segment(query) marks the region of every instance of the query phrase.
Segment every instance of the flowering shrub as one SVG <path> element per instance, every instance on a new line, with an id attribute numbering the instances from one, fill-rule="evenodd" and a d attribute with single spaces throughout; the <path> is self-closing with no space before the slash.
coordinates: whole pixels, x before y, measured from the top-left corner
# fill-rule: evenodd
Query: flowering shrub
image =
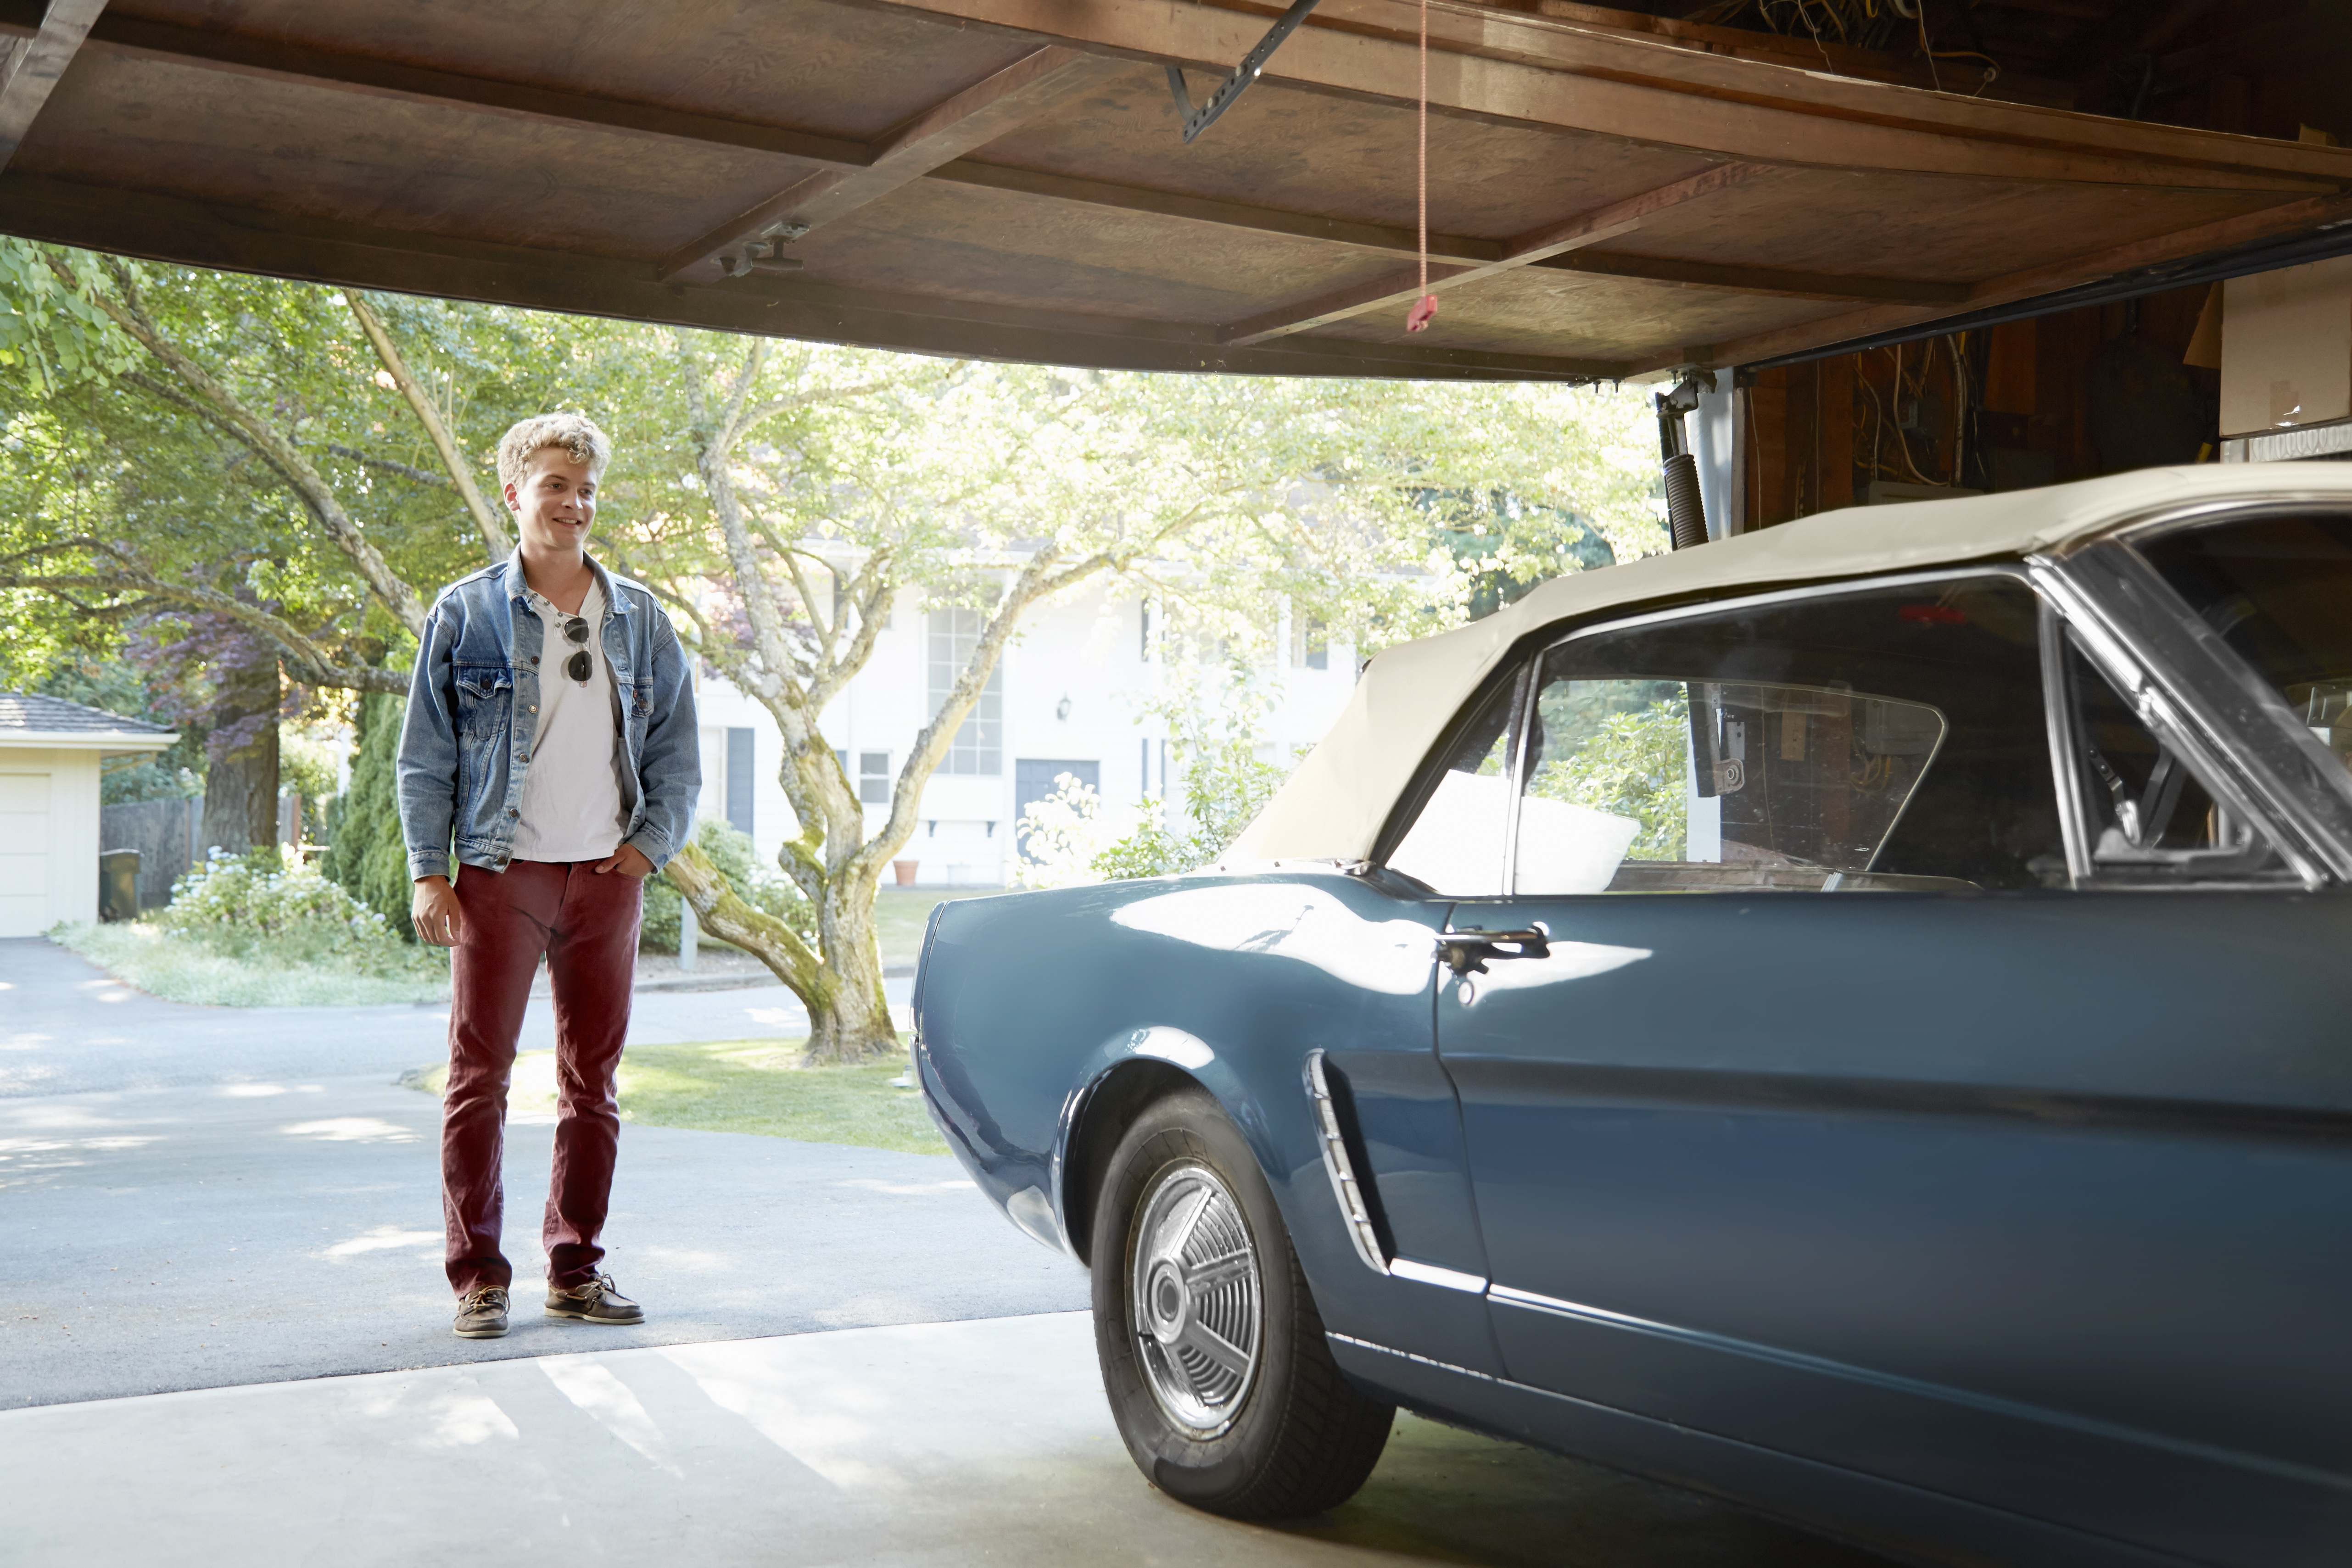
<path id="1" fill-rule="evenodd" d="M 275 847 L 232 857 L 215 848 L 205 862 L 176 882 L 173 903 L 152 917 L 158 928 L 222 956 L 331 968 L 356 974 L 396 977 L 437 974 L 446 967 L 441 949 L 414 947 L 402 939 L 382 915 L 369 909 L 310 864 L 288 865 Z"/>

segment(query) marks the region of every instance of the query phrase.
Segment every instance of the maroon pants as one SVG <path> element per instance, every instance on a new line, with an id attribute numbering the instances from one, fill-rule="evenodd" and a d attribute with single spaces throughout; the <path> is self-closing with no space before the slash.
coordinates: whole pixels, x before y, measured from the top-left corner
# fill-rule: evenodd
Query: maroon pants
<path id="1" fill-rule="evenodd" d="M 460 1296 L 481 1286 L 509 1287 L 512 1269 L 499 1249 L 503 1204 L 501 1168 L 507 1096 L 518 1040 L 538 961 L 545 954 L 552 984 L 558 1087 L 558 1118 L 543 1234 L 551 1285 L 572 1287 L 595 1278 L 617 1149 L 616 1071 L 627 1030 L 642 894 L 641 882 L 618 871 L 597 874 L 590 862 L 514 862 L 502 873 L 463 865 L 455 881 L 462 926 L 454 954 L 449 1068 L 444 1100 L 442 1161 L 447 1278 Z"/>

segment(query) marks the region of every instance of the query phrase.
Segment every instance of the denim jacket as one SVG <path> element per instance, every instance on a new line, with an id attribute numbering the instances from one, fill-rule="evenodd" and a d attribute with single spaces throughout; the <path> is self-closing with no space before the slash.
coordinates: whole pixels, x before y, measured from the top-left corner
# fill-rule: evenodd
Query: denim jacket
<path id="1" fill-rule="evenodd" d="M 457 861 L 495 871 L 508 866 L 537 721 L 543 623 L 529 606 L 520 560 L 512 558 L 451 584 L 428 612 L 416 657 L 396 765 L 399 807 L 411 878 L 449 873 L 453 831 Z M 625 837 L 658 869 L 686 842 L 700 786 L 698 736 L 689 664 L 667 617 L 643 584 L 614 576 L 592 559 L 588 561 L 608 606 L 601 637 L 622 711 L 622 793 L 630 813 Z"/>

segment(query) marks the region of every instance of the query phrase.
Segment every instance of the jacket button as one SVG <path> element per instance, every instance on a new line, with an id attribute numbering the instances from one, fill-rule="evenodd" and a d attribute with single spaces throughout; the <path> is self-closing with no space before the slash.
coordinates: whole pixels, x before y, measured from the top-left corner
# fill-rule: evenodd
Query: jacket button
<path id="1" fill-rule="evenodd" d="M 541 661 L 539 656 L 531 656 L 529 662 L 535 666 L 539 664 Z"/>
<path id="2" fill-rule="evenodd" d="M 509 818 L 519 818 L 519 810 L 515 809 L 509 809 Z"/>
<path id="3" fill-rule="evenodd" d="M 536 713 L 536 705 L 529 705 L 527 712 L 528 711 Z"/>

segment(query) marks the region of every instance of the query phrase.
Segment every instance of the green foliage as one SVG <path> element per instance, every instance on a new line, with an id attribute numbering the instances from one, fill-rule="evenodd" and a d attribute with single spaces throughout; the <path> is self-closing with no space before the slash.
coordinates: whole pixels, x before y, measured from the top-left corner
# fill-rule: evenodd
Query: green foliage
<path id="1" fill-rule="evenodd" d="M 28 387 L 44 393 L 115 373 L 134 361 L 135 353 L 89 298 L 96 272 L 89 258 L 15 239 L 0 239 L 0 365 Z M 63 263 L 71 278 L 59 277 L 48 260 L 54 256 Z"/>
<path id="2" fill-rule="evenodd" d="M 1514 601 L 1542 582 L 1570 572 L 1600 569 L 1615 563 L 1614 549 L 1598 529 L 1570 508 L 1529 505 L 1505 492 L 1472 493 L 1427 491 L 1418 498 L 1431 517 L 1431 538 L 1447 553 L 1460 579 L 1459 608 L 1467 620 L 1476 621 Z"/>
<path id="3" fill-rule="evenodd" d="M 214 852 L 207 861 L 174 883 L 173 900 L 152 922 L 159 930 L 215 956 L 249 962 L 395 979 L 425 979 L 446 973 L 446 957 L 437 949 L 421 948 L 403 941 L 386 920 L 310 865 L 287 866 L 277 846 L 237 856 Z"/>
<path id="4" fill-rule="evenodd" d="M 785 923 L 814 946 L 815 912 L 805 897 L 776 870 L 761 862 L 751 839 L 721 818 L 706 818 L 698 823 L 694 840 L 743 902 Z M 682 935 L 681 895 L 665 878 L 653 877 L 646 883 L 639 943 L 640 951 L 677 953 Z M 730 946 L 706 932 L 698 938 L 700 945 Z"/>
<path id="5" fill-rule="evenodd" d="M 109 758 L 101 772 L 101 800 L 104 804 L 188 798 L 201 793 L 205 758 L 201 730 L 178 723 L 155 703 L 153 691 L 136 668 L 119 660 L 105 660 L 59 650 L 46 668 L 9 669 L 0 675 L 0 685 L 54 696 L 121 716 L 179 729 L 182 737 L 165 751 L 154 755 Z"/>
<path id="6" fill-rule="evenodd" d="M 1184 777 L 1185 823 L 1177 831 L 1166 827 L 1161 811 L 1150 811 L 1134 832 L 1103 851 L 1093 862 L 1093 869 L 1103 877 L 1112 879 L 1160 875 L 1196 869 L 1215 860 L 1246 827 L 1287 777 L 1290 770 L 1259 759 L 1249 736 L 1230 736 L 1195 751 L 1189 758 Z"/>
<path id="7" fill-rule="evenodd" d="M 394 774 L 398 739 L 404 712 L 404 700 L 390 694 L 368 694 L 358 704 L 357 741 L 349 789 L 332 801 L 326 818 L 331 846 L 322 862 L 322 871 L 406 941 L 415 941 L 410 913 L 414 888 L 398 816 Z"/>
<path id="8" fill-rule="evenodd" d="M 330 801 L 336 793 L 338 771 L 332 745 L 299 732 L 281 736 L 279 765 L 281 786 L 298 791 L 303 800 L 306 823 L 311 821 L 310 811 Z"/>
<path id="9" fill-rule="evenodd" d="M 1638 821 L 1643 825 L 1626 857 L 1633 860 L 1683 860 L 1687 830 L 1688 708 L 1681 683 L 1580 682 L 1570 684 L 1602 699 L 1581 713 L 1564 712 L 1570 703 L 1545 703 L 1547 758 L 1528 784 L 1529 795 L 1578 804 Z"/>

